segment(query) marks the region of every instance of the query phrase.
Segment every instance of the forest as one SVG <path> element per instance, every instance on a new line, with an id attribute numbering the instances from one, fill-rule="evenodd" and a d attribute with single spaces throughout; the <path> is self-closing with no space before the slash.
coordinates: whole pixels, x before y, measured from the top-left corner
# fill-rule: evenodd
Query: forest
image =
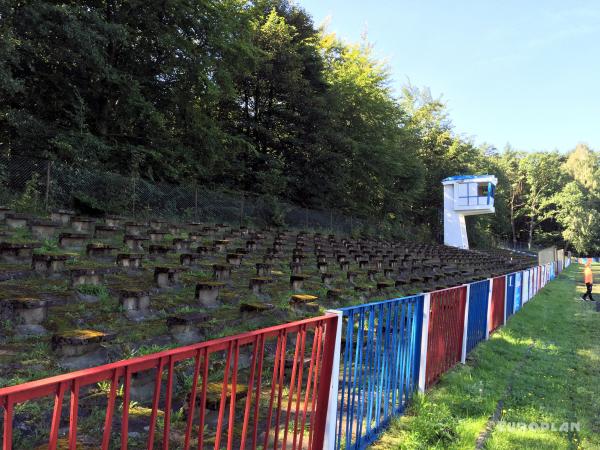
<path id="1" fill-rule="evenodd" d="M 4 155 L 44 158 L 124 174 L 135 173 L 147 180 L 174 183 L 198 183 L 205 187 L 247 191 L 312 208 L 327 208 L 376 221 L 384 233 L 401 237 L 439 239 L 441 223 L 442 178 L 464 173 L 490 173 L 499 176 L 495 216 L 480 216 L 469 223 L 472 240 L 483 247 L 503 241 L 528 246 L 563 244 L 578 254 L 597 254 L 600 250 L 600 153 L 574 141 L 570 153 L 506 147 L 500 150 L 466 136 L 454 127 L 443 99 L 432 96 L 428 89 L 407 85 L 399 92 L 393 89 L 390 71 L 366 38 L 356 43 L 346 42 L 316 23 L 304 9 L 286 0 L 92 0 L 76 1 L 0 0 L 0 152 Z"/>

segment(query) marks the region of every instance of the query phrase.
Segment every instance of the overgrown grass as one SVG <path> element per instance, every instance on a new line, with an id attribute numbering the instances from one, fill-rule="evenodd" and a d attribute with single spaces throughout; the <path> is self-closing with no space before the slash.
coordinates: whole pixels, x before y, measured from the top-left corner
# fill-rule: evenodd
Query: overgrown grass
<path id="1" fill-rule="evenodd" d="M 516 449 L 600 449 L 600 316 L 590 304 L 586 304 L 577 299 L 583 291 L 581 268 L 574 265 L 546 287 L 487 342 L 481 344 L 471 355 L 467 365 L 459 366 L 445 375 L 437 386 L 428 392 L 425 399 L 418 397 L 406 415 L 395 420 L 373 448 L 380 449 L 472 449 L 500 400 L 503 404 L 501 420 L 485 443 L 485 448 L 493 450 Z M 567 431 L 557 431 L 565 423 L 578 423 Z M 555 426 L 557 430 L 531 429 L 535 427 Z"/>
<path id="2" fill-rule="evenodd" d="M 109 297 L 109 293 L 107 287 L 104 285 L 98 284 L 100 285 L 88 284 L 81 284 L 76 287 L 76 289 L 79 293 L 87 295 L 92 295 L 97 297 L 102 300 L 103 300 Z"/>

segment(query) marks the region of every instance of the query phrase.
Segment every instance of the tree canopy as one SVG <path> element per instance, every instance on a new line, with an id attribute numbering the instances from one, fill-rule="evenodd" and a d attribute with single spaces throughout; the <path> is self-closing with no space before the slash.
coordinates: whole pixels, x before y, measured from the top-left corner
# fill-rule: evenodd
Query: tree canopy
<path id="1" fill-rule="evenodd" d="M 493 173 L 498 175 L 497 216 L 472 218 L 469 224 L 481 244 L 496 238 L 541 245 L 564 241 L 579 253 L 600 251 L 600 219 L 599 154 L 581 144 L 569 154 L 518 151 L 509 147 L 500 152 L 466 138 L 454 129 L 444 103 L 425 90 L 409 86 L 395 93 L 386 63 L 378 59 L 367 40 L 350 44 L 322 27 L 317 27 L 303 8 L 285 0 L 89 0 L 85 1 L 1 0 L 0 5 L 0 148 L 4 154 L 50 158 L 125 174 L 135 173 L 149 180 L 239 189 L 316 208 L 330 208 L 378 223 L 380 232 L 434 239 L 441 233 L 442 178 L 463 173 Z"/>

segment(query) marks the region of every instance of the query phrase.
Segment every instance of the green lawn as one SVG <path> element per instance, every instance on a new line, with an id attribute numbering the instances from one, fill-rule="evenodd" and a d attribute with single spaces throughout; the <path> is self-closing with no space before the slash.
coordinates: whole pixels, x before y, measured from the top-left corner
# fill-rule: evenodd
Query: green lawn
<path id="1" fill-rule="evenodd" d="M 459 366 L 445 375 L 440 382 L 425 395 L 417 397 L 407 415 L 396 419 L 372 449 L 474 449 L 480 435 L 497 407 L 501 413 L 500 421 L 480 448 L 499 450 L 504 449 L 600 449 L 600 313 L 595 312 L 595 305 L 576 300 L 584 290 L 581 283 L 583 267 L 574 264 L 546 287 L 488 341 L 479 345 L 470 355 L 468 364 Z M 520 423 L 539 425 L 552 424 L 558 429 L 565 423 L 577 423 L 564 431 L 524 429 Z M 595 265 L 596 281 L 600 280 L 600 265 Z M 595 289 L 597 297 L 600 300 L 600 289 Z"/>

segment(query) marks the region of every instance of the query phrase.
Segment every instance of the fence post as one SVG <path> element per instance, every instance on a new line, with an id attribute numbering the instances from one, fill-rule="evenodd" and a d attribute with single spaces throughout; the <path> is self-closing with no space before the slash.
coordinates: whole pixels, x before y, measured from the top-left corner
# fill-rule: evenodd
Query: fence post
<path id="1" fill-rule="evenodd" d="M 490 329 L 492 321 L 491 309 L 493 290 L 493 283 L 494 279 L 490 277 L 489 282 L 489 286 L 487 312 L 487 322 L 485 340 L 489 339 Z"/>
<path id="2" fill-rule="evenodd" d="M 336 310 L 329 310 L 325 312 L 329 314 L 334 314 L 338 316 L 336 333 L 335 346 L 332 369 L 332 376 L 330 386 L 329 398 L 327 410 L 327 415 L 325 429 L 324 444 L 323 448 L 328 449 L 333 449 L 335 445 L 337 416 L 340 365 L 341 349 L 341 339 L 343 323 L 343 312 Z"/>
<path id="3" fill-rule="evenodd" d="M 424 293 L 423 310 L 423 314 L 421 342 L 420 367 L 419 373 L 418 388 L 421 393 L 425 391 L 427 356 L 428 341 L 430 314 L 430 310 L 431 300 L 430 293 Z"/>
<path id="4" fill-rule="evenodd" d="M 243 190 L 241 193 L 240 216 L 240 226 L 241 228 L 244 224 L 243 225 L 244 214 L 245 198 L 245 194 Z"/>
<path id="5" fill-rule="evenodd" d="M 47 213 L 49 209 L 49 196 L 50 192 L 51 172 L 51 166 L 52 162 L 49 158 L 47 161 L 46 176 L 45 197 L 45 209 Z"/>
<path id="6" fill-rule="evenodd" d="M 132 191 L 133 189 L 132 198 L 132 216 L 135 220 L 136 206 L 136 178 L 134 175 L 132 178 Z"/>
<path id="7" fill-rule="evenodd" d="M 463 336 L 461 358 L 461 362 L 463 365 L 466 361 L 467 348 L 468 326 L 469 314 L 470 296 L 470 292 L 471 284 L 466 284 L 466 296 L 465 311 L 463 331 Z"/>
<path id="8" fill-rule="evenodd" d="M 197 222 L 198 222 L 198 187 L 196 183 L 194 186 L 194 221 Z"/>

